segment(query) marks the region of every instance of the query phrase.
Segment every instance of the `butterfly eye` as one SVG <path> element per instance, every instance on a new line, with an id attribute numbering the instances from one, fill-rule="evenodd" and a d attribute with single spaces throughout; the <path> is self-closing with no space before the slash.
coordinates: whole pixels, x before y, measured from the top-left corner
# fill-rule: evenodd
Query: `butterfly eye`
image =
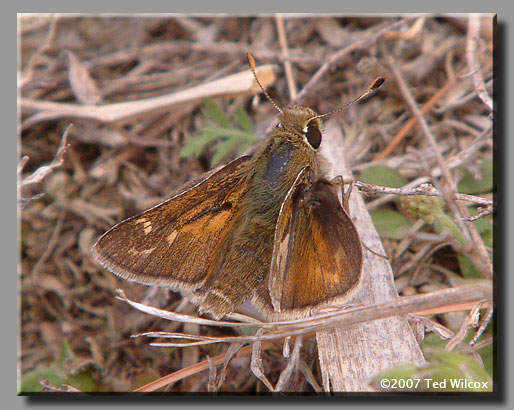
<path id="1" fill-rule="evenodd" d="M 320 145 L 322 137 L 319 129 L 316 125 L 312 124 L 314 125 L 309 125 L 307 126 L 306 137 L 311 146 L 315 149 L 317 149 Z"/>

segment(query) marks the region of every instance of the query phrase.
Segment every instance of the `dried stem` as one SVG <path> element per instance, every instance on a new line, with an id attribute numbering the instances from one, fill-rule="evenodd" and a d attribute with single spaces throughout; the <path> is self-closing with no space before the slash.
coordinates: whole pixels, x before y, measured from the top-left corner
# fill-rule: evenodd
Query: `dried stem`
<path id="1" fill-rule="evenodd" d="M 493 112 L 493 101 L 486 89 L 485 83 L 480 71 L 480 66 L 477 55 L 477 51 L 479 42 L 479 33 L 481 21 L 480 20 L 480 14 L 471 14 L 468 21 L 468 33 L 467 40 L 466 55 L 468 66 L 475 90 L 478 97 L 488 108 L 490 112 Z"/>
<path id="2" fill-rule="evenodd" d="M 494 209 L 492 205 L 491 205 L 479 210 L 476 215 L 465 218 L 466 221 L 471 222 L 487 216 L 493 213 L 494 211 Z"/>
<path id="3" fill-rule="evenodd" d="M 281 14 L 276 14 L 276 22 L 278 35 L 284 62 L 285 72 L 287 82 L 290 95 L 290 100 L 293 101 L 296 99 L 297 93 L 297 89 L 296 84 L 294 80 L 291 62 L 289 56 L 289 50 L 286 37 L 283 19 Z"/>
<path id="4" fill-rule="evenodd" d="M 430 130 L 426 121 L 418 107 L 416 102 L 410 90 L 397 66 L 397 64 L 391 56 L 388 56 L 388 60 L 390 68 L 398 84 L 401 93 L 417 121 L 427 141 L 432 148 L 441 171 L 451 189 L 455 192 L 455 184 L 443 157 L 440 151 L 434 136 Z"/>
<path id="5" fill-rule="evenodd" d="M 54 158 L 50 164 L 45 166 L 40 167 L 29 176 L 25 178 L 19 183 L 19 187 L 27 186 L 33 184 L 39 183 L 49 174 L 56 168 L 60 167 L 63 163 L 65 154 L 68 147 L 67 139 L 70 128 L 74 125 L 70 124 L 65 130 L 62 136 L 62 139 Z M 22 159 L 20 166 L 19 165 L 20 171 L 27 160 Z"/>
<path id="6" fill-rule="evenodd" d="M 60 235 L 62 229 L 64 218 L 65 212 L 61 211 L 53 232 L 50 238 L 47 246 L 45 252 L 41 256 L 35 265 L 32 271 L 32 279 L 36 288 L 38 288 L 38 276 L 41 269 L 43 265 L 52 254 L 54 250 L 58 243 L 58 239 Z"/>
<path id="7" fill-rule="evenodd" d="M 414 188 L 393 188 L 369 184 L 359 181 L 355 181 L 354 186 L 358 187 L 360 191 L 368 195 L 390 194 L 406 196 L 411 195 L 422 195 L 443 197 L 443 193 L 436 189 L 432 185 L 424 184 Z M 493 200 L 491 199 L 467 194 L 455 193 L 454 198 L 455 200 L 468 202 L 486 206 L 492 206 Z"/>

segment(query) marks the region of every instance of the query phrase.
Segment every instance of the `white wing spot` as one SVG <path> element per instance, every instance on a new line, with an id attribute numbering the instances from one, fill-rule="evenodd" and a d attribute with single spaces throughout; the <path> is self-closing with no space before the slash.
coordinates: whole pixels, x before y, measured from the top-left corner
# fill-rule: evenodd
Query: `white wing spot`
<path id="1" fill-rule="evenodd" d="M 174 230 L 168 237 L 167 239 L 170 246 L 172 245 L 174 241 L 178 234 L 178 231 L 176 230 Z"/>
<path id="2" fill-rule="evenodd" d="M 143 225 L 143 229 L 145 234 L 149 234 L 153 229 L 152 222 L 147 219 L 144 217 L 137 219 L 136 222 L 137 223 L 142 223 Z"/>
<path id="3" fill-rule="evenodd" d="M 134 249 L 134 248 L 129 250 L 128 252 L 133 255 L 137 256 L 149 254 L 155 250 L 156 248 L 157 247 L 152 247 L 152 248 L 140 250 Z"/>

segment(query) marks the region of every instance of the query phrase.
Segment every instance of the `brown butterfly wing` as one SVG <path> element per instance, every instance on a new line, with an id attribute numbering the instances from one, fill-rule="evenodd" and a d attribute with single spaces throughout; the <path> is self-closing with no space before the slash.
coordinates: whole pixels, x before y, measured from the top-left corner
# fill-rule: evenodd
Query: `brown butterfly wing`
<path id="1" fill-rule="evenodd" d="M 173 289 L 191 291 L 201 286 L 221 244 L 230 231 L 233 223 L 240 211 L 238 206 L 245 191 L 244 173 L 250 157 L 244 156 L 233 161 L 196 184 L 151 209 L 130 218 L 113 227 L 102 236 L 93 247 L 93 255 L 110 271 L 125 279 L 145 284 L 168 286 Z"/>
<path id="2" fill-rule="evenodd" d="M 362 262 L 361 244 L 355 226 L 341 206 L 337 196 L 335 186 L 327 180 L 321 180 L 310 184 L 305 173 L 300 173 L 295 184 L 284 201 L 276 226 L 275 241 L 268 285 L 271 304 L 275 313 L 281 312 L 284 316 L 295 316 L 294 312 L 303 310 L 347 297 L 356 289 L 360 281 Z"/>

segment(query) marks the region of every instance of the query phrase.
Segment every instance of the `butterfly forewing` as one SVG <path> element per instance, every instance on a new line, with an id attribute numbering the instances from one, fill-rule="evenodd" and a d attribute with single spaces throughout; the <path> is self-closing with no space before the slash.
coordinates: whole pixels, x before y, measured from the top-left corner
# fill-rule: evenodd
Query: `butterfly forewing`
<path id="1" fill-rule="evenodd" d="M 246 156 L 233 161 L 192 187 L 183 191 L 175 196 L 151 209 L 124 221 L 110 229 L 98 240 L 93 249 L 94 256 L 108 269 L 123 278 L 141 283 L 168 286 L 177 290 L 194 290 L 202 284 L 221 244 L 232 228 L 232 224 L 240 210 L 237 209 L 245 190 L 244 171 L 250 157 Z"/>
<path id="2" fill-rule="evenodd" d="M 362 265 L 362 252 L 358 234 L 351 220 L 340 205 L 333 184 L 323 179 L 310 184 L 302 177 L 284 201 L 277 223 L 275 235 L 275 243 L 268 285 L 272 304 L 275 312 L 285 312 L 312 307 L 347 297 L 359 285 Z"/>

